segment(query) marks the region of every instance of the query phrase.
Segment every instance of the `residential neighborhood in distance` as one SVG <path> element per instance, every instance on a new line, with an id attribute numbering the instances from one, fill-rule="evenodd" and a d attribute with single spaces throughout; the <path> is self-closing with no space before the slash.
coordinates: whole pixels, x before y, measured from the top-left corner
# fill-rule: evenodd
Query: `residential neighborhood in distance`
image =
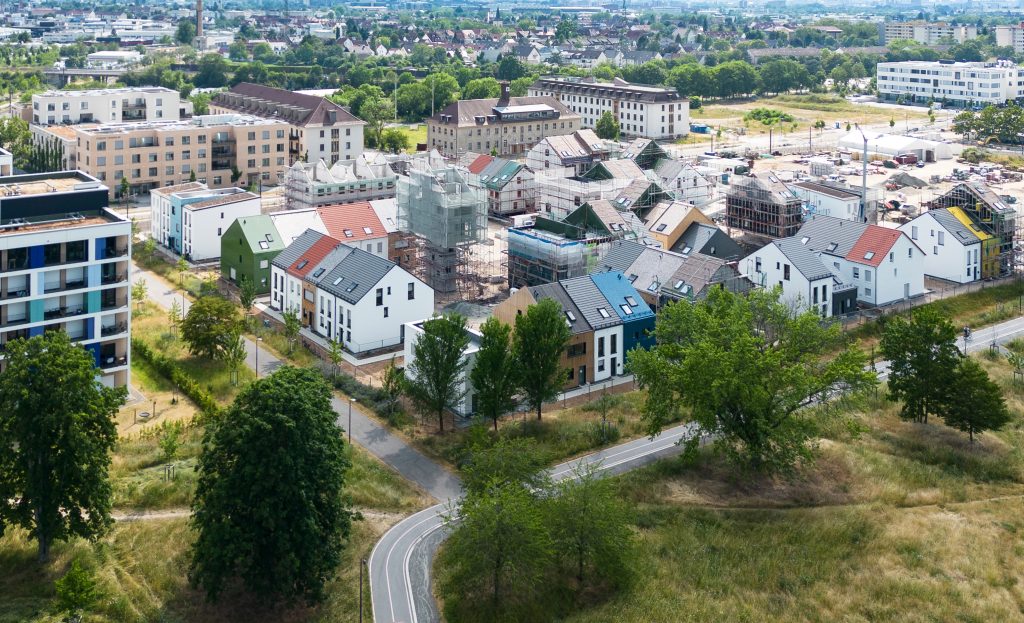
<path id="1" fill-rule="evenodd" d="M 598 4 L 423 2 L 92 2 L 13 0 L 0 19 L 0 307 L 0 622 L 317 621 L 396 623 L 735 621 L 1019 621 L 1019 500 L 1024 494 L 1024 7 L 1021 0 L 614 2 Z"/>

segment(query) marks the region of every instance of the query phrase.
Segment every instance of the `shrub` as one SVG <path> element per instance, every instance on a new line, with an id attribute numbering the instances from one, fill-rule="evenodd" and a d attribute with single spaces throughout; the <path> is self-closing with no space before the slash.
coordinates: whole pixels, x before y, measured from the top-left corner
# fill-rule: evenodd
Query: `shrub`
<path id="1" fill-rule="evenodd" d="M 192 400 L 200 410 L 200 415 L 205 418 L 215 418 L 221 414 L 221 408 L 208 390 L 184 371 L 171 359 L 161 354 L 155 352 L 144 342 L 138 339 L 132 339 L 132 353 L 153 366 L 155 370 L 176 385 L 181 392 Z"/>

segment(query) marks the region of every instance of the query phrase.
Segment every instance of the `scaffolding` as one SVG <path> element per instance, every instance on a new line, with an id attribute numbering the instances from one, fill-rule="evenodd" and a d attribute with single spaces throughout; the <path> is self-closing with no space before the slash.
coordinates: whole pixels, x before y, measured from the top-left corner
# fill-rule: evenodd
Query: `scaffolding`
<path id="1" fill-rule="evenodd" d="M 507 230 L 507 270 L 509 287 L 516 288 L 540 285 L 588 274 L 597 263 L 609 243 L 617 237 L 595 235 L 578 226 L 538 217 L 534 226 L 525 228 L 511 228 Z"/>
<path id="2" fill-rule="evenodd" d="M 570 167 L 537 171 L 535 177 L 537 210 L 548 214 L 555 219 L 562 219 L 582 205 L 599 199 L 613 200 L 635 180 L 625 178 L 615 178 L 604 180 L 593 180 L 576 176 Z"/>
<path id="3" fill-rule="evenodd" d="M 801 226 L 802 216 L 802 200 L 794 195 L 772 174 L 768 174 L 766 181 L 754 176 L 735 178 L 730 186 L 726 200 L 726 222 L 728 226 L 752 235 L 772 239 L 784 238 L 795 235 Z"/>
<path id="4" fill-rule="evenodd" d="M 470 292 L 478 277 L 471 270 L 473 263 L 474 247 L 487 241 L 487 202 L 485 194 L 470 172 L 454 166 L 432 167 L 429 162 L 413 161 L 406 176 L 400 177 L 397 190 L 398 224 L 400 231 L 417 236 L 420 242 L 417 266 L 421 277 L 441 296 Z"/>
<path id="5" fill-rule="evenodd" d="M 1020 220 L 1015 209 L 1005 204 L 1002 199 L 986 185 L 982 183 L 965 182 L 956 185 L 949 191 L 930 202 L 930 208 L 950 208 L 957 207 L 967 214 L 971 221 L 985 233 L 990 235 L 995 239 L 990 252 L 983 248 L 982 269 L 982 279 L 1007 275 L 1013 273 L 1016 230 Z"/>

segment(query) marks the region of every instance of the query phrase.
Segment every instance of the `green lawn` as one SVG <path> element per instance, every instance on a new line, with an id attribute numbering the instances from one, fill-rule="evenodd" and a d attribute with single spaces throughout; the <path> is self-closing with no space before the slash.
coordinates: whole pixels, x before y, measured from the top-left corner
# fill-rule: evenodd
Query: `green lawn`
<path id="1" fill-rule="evenodd" d="M 419 124 L 405 125 L 394 126 L 399 128 L 409 138 L 409 145 L 404 152 L 412 154 L 416 152 L 416 147 L 418 143 L 426 144 L 427 140 L 427 128 L 424 122 Z"/>
<path id="2" fill-rule="evenodd" d="M 937 423 L 924 425 L 899 421 L 895 405 L 873 396 L 849 401 L 830 411 L 844 415 L 823 426 L 819 460 L 790 480 L 739 475 L 706 453 L 690 466 L 671 459 L 618 478 L 621 495 L 635 511 L 633 521 L 639 545 L 638 563 L 642 579 L 630 587 L 564 619 L 573 623 L 703 621 L 1008 621 L 1021 619 L 1024 574 L 1021 499 L 1024 495 L 1024 388 L 1013 385 L 1005 361 L 980 360 L 1003 387 L 1016 420 L 1004 431 L 984 434 L 972 447 L 966 436 Z"/>

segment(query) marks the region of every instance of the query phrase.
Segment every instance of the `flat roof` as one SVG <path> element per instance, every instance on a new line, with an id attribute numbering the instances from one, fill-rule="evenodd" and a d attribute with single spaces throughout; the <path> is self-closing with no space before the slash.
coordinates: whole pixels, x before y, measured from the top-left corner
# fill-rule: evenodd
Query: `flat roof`
<path id="1" fill-rule="evenodd" d="M 92 96 L 117 95 L 123 95 L 139 93 L 179 94 L 175 91 L 164 87 L 154 86 L 146 86 L 144 87 L 129 87 L 96 89 L 67 91 L 63 90 L 51 90 L 33 95 L 33 97 L 43 97 L 78 98 Z"/>
<path id="2" fill-rule="evenodd" d="M 249 115 L 230 113 L 232 114 L 207 115 L 178 120 L 123 122 L 89 125 L 71 126 L 79 131 L 87 134 L 100 136 L 107 135 L 127 134 L 131 132 L 144 130 L 165 131 L 181 131 L 205 128 L 258 126 L 269 125 L 276 125 L 287 126 L 288 122 L 277 119 L 271 119 Z"/>
<path id="3" fill-rule="evenodd" d="M 841 199 L 855 198 L 859 198 L 861 195 L 848 190 L 839 189 L 810 181 L 803 181 L 792 184 L 793 185 L 814 192 Z"/>
<path id="4" fill-rule="evenodd" d="M 123 219 L 117 219 L 112 216 L 93 216 L 77 218 L 70 215 L 66 217 L 44 222 L 33 223 L 0 225 L 0 236 L 15 234 L 22 234 L 55 229 L 67 228 L 71 226 L 77 227 L 104 224 L 112 222 L 117 222 Z"/>
<path id="5" fill-rule="evenodd" d="M 98 180 L 82 172 L 73 171 L 69 172 L 61 172 L 0 177 L 0 198 L 60 192 L 71 192 L 79 190 L 94 190 L 98 189 L 109 190 Z"/>

